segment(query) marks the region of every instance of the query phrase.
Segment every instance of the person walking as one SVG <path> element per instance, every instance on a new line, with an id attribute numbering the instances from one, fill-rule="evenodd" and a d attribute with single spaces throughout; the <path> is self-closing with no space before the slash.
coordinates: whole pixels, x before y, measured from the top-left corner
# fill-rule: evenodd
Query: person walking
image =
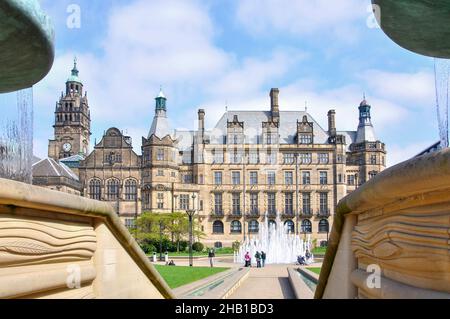
<path id="1" fill-rule="evenodd" d="M 251 258 L 249 252 L 247 252 L 244 257 L 245 261 L 245 267 L 251 267 Z"/>
<path id="2" fill-rule="evenodd" d="M 265 266 L 266 256 L 266 253 L 263 251 L 261 252 L 261 256 L 262 268 L 266 267 Z"/>
<path id="3" fill-rule="evenodd" d="M 260 252 L 257 251 L 255 255 L 255 256 L 257 263 L 257 268 L 261 268 L 261 256 Z"/>
<path id="4" fill-rule="evenodd" d="M 210 261 L 210 265 L 212 269 L 214 267 L 214 263 L 215 253 L 213 249 L 210 249 L 208 256 Z"/>

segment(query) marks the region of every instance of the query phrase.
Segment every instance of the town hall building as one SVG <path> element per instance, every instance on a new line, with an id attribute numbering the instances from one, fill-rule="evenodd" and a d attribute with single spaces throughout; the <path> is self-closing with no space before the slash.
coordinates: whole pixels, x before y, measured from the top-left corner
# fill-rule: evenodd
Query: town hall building
<path id="1" fill-rule="evenodd" d="M 55 106 L 54 138 L 49 142 L 49 167 L 59 164 L 69 168 L 77 177 L 78 190 L 84 197 L 109 202 L 126 225 L 132 227 L 137 217 L 143 212 L 169 213 L 195 209 L 201 230 L 207 235 L 202 241 L 208 246 L 223 247 L 258 233 L 262 224 L 280 219 L 292 233 L 311 235 L 318 245 L 327 241 L 338 201 L 386 168 L 386 146 L 376 138 L 371 118 L 371 107 L 365 99 L 359 106 L 359 123 L 356 131 L 340 131 L 336 126 L 336 110 L 328 111 L 328 127 L 323 129 L 307 111 L 284 111 L 279 102 L 279 89 L 271 89 L 267 108 L 257 111 L 226 111 L 212 130 L 205 127 L 206 111 L 198 109 L 198 127 L 190 131 L 174 130 L 167 119 L 170 113 L 169 101 L 162 91 L 156 98 L 153 122 L 149 123 L 149 134 L 142 138 L 140 155 L 135 151 L 130 138 L 117 128 L 109 128 L 90 153 L 91 120 L 88 100 L 76 64 L 66 84 L 66 89 Z M 54 188 L 50 180 L 51 171 L 46 181 L 42 162 L 39 179 L 41 186 Z"/>

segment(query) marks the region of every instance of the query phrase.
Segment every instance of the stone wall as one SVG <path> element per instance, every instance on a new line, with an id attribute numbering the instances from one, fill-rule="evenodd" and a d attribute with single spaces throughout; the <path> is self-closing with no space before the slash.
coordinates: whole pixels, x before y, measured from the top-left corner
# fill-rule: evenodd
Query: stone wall
<path id="1" fill-rule="evenodd" d="M 99 298 L 103 299 L 112 298 L 120 299 L 129 298 L 155 299 L 172 298 L 173 294 L 108 204 L 21 183 L 0 179 L 0 288 L 0 298 Z"/>
<path id="2" fill-rule="evenodd" d="M 385 171 L 340 202 L 330 238 L 330 246 L 327 252 L 315 298 L 450 298 L 450 149 L 406 161 Z M 378 268 L 380 272 L 380 280 L 373 276 Z"/>

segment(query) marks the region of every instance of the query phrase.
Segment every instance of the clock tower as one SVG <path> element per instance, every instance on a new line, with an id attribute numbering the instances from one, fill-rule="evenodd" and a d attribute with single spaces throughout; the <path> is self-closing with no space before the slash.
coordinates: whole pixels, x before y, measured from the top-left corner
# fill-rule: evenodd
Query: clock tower
<path id="1" fill-rule="evenodd" d="M 49 141 L 48 157 L 58 160 L 76 155 L 81 155 L 85 158 L 88 154 L 89 150 L 91 132 L 90 127 L 90 112 L 88 103 L 87 94 L 84 90 L 83 85 L 79 77 L 79 72 L 77 68 L 77 62 L 75 58 L 73 67 L 71 74 L 66 83 L 66 90 L 64 95 L 63 91 L 59 100 L 56 104 L 55 114 L 54 135 L 54 139 Z"/>

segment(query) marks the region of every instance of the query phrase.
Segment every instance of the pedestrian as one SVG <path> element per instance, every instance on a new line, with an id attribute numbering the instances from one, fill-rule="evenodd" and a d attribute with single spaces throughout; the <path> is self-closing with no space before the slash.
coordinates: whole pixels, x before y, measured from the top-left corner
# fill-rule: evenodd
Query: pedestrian
<path id="1" fill-rule="evenodd" d="M 251 267 L 251 259 L 250 254 L 248 251 L 245 255 L 245 267 Z"/>
<path id="2" fill-rule="evenodd" d="M 264 269 L 265 265 L 266 257 L 266 253 L 263 251 L 262 250 L 261 255 L 262 266 Z"/>
<path id="3" fill-rule="evenodd" d="M 257 262 L 257 268 L 261 268 L 261 254 L 257 251 L 255 255 L 255 258 Z"/>
<path id="4" fill-rule="evenodd" d="M 210 265 L 212 269 L 214 267 L 214 263 L 215 253 L 213 249 L 210 249 L 208 256 L 210 261 Z"/>

